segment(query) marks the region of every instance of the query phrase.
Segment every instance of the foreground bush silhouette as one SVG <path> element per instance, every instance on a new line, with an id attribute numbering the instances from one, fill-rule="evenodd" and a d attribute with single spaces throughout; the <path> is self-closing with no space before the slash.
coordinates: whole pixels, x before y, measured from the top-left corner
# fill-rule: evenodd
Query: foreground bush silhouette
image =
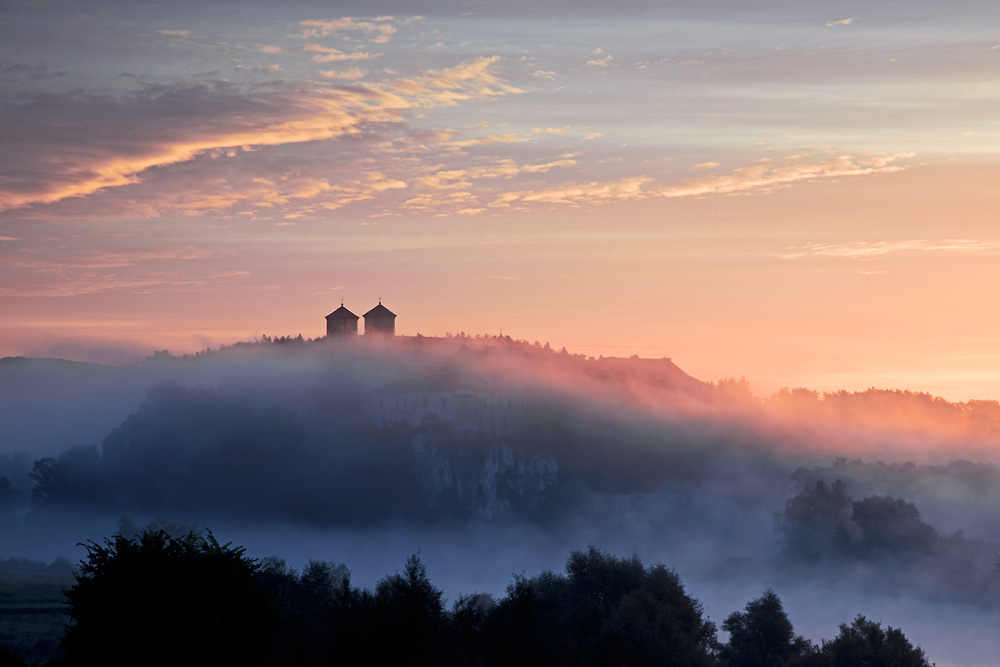
<path id="1" fill-rule="evenodd" d="M 257 562 L 245 556 L 243 549 L 219 544 L 209 531 L 204 537 L 191 532 L 175 538 L 163 530 L 145 530 L 134 540 L 118 534 L 102 543 L 86 543 L 87 555 L 76 575 L 76 584 L 66 593 L 72 622 L 62 639 L 66 665 L 169 665 L 272 664 L 270 633 L 276 619 L 276 607 L 269 591 L 261 584 Z"/>
<path id="2" fill-rule="evenodd" d="M 761 597 L 749 602 L 743 612 L 733 612 L 723 621 L 722 628 L 731 634 L 729 642 L 722 647 L 720 653 L 720 666 L 725 667 L 783 667 L 799 657 L 813 653 L 813 648 L 809 642 L 794 634 L 793 627 L 784 610 L 781 600 L 773 590 L 767 589 Z"/>
<path id="3" fill-rule="evenodd" d="M 646 568 L 637 556 L 620 559 L 591 547 L 586 551 L 573 552 L 566 567 L 567 576 L 546 572 L 532 579 L 518 578 L 508 589 L 508 596 L 502 600 L 485 624 L 486 653 L 495 658 L 498 665 L 523 664 L 568 665 L 651 665 L 695 667 L 713 665 L 716 646 L 715 625 L 703 618 L 699 603 L 687 595 L 676 573 L 660 564 Z"/>
<path id="4" fill-rule="evenodd" d="M 889 627 L 883 628 L 881 624 L 859 615 L 851 624 L 841 624 L 839 636 L 830 641 L 824 641 L 817 660 L 803 664 L 809 667 L 853 667 L 866 665 L 892 667 L 932 667 L 921 648 L 913 646 L 899 629 Z"/>
<path id="5" fill-rule="evenodd" d="M 728 644 L 719 645 L 715 625 L 705 618 L 699 603 L 687 594 L 677 574 L 663 565 L 645 566 L 637 556 L 618 558 L 592 547 L 571 553 L 564 574 L 545 571 L 534 577 L 516 576 L 503 599 L 481 594 L 459 597 L 451 612 L 446 611 L 441 590 L 433 586 L 418 555 L 409 557 L 402 572 L 383 577 L 372 590 L 353 588 L 346 565 L 312 560 L 300 575 L 275 557 L 259 562 L 245 556 L 243 549 L 219 544 L 209 531 L 205 537 L 190 531 L 178 537 L 153 525 L 132 538 L 118 534 L 102 543 L 89 542 L 74 585 L 67 593 L 71 623 L 62 640 L 66 657 L 57 664 L 70 666 L 159 665 L 320 666 L 384 665 L 490 667 L 545 665 L 549 667 L 659 666 L 712 667 L 929 667 L 921 649 L 913 647 L 900 631 L 860 617 L 840 627 L 840 635 L 818 648 L 795 634 L 778 597 L 771 589 L 728 617 L 722 627 L 731 635 Z M 0 665 L 24 665 L 18 657 L 0 652 Z"/>

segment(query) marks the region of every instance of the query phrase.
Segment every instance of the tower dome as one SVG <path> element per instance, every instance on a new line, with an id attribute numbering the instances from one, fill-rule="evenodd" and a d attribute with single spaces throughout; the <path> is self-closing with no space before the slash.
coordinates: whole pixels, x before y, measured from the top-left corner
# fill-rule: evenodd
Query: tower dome
<path id="1" fill-rule="evenodd" d="M 332 337 L 355 336 L 358 334 L 358 323 L 359 317 L 344 307 L 343 302 L 341 306 L 330 314 L 326 316 L 327 326 L 327 336 Z"/>
<path id="2" fill-rule="evenodd" d="M 366 336 L 372 335 L 395 336 L 395 321 L 396 315 L 382 305 L 380 300 L 379 304 L 364 314 L 365 328 L 364 332 Z"/>

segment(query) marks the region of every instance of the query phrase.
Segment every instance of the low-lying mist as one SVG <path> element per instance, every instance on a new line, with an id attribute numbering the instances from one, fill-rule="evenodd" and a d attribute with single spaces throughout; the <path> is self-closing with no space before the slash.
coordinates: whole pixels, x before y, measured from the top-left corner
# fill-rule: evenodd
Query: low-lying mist
<path id="1" fill-rule="evenodd" d="M 569 551 L 590 545 L 674 567 L 716 623 L 770 586 L 781 595 L 799 633 L 815 638 L 835 635 L 837 625 L 860 613 L 903 629 L 939 665 L 987 664 L 1000 650 L 991 622 L 1000 604 L 995 555 L 1000 548 L 1000 468 L 996 465 L 1000 407 L 994 400 L 954 404 L 922 394 L 892 390 L 820 395 L 803 389 L 785 390 L 765 399 L 754 397 L 745 381 L 698 382 L 668 360 L 593 359 L 502 338 L 398 339 L 386 341 L 264 341 L 181 358 L 159 353 L 136 368 L 117 369 L 52 360 L 0 359 L 0 557 L 80 558 L 78 543 L 157 519 L 207 526 L 257 557 L 280 555 L 295 567 L 312 559 L 345 562 L 359 585 L 370 585 L 419 550 L 432 579 L 451 597 L 479 591 L 502 594 L 514 574 L 560 569 Z"/>

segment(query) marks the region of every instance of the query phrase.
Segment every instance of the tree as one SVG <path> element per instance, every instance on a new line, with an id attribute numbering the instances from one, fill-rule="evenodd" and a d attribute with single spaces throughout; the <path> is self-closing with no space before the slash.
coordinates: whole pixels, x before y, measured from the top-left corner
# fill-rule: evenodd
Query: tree
<path id="1" fill-rule="evenodd" d="M 662 565 L 646 568 L 636 556 L 619 559 L 591 547 L 586 551 L 574 551 L 567 564 L 567 576 L 545 572 L 531 579 L 517 578 L 486 623 L 486 640 L 498 664 L 533 664 L 586 666 L 619 664 L 633 666 L 656 665 L 694 667 L 713 664 L 716 644 L 714 624 L 704 619 L 699 603 L 687 595 L 676 573 Z"/>
<path id="2" fill-rule="evenodd" d="M 449 654 L 446 663 L 470 667 L 490 664 L 489 656 L 487 656 L 483 640 L 485 627 L 497 604 L 493 596 L 487 593 L 479 593 L 468 595 L 461 595 L 454 604 L 449 619 Z"/>
<path id="3" fill-rule="evenodd" d="M 856 667 L 868 665 L 890 667 L 931 667 L 922 649 L 914 646 L 906 639 L 901 630 L 890 627 L 882 628 L 880 623 L 868 620 L 861 614 L 849 625 L 841 623 L 839 636 L 828 642 L 824 641 L 820 653 L 822 667 Z"/>
<path id="4" fill-rule="evenodd" d="M 135 539 L 118 534 L 100 543 L 86 543 L 87 557 L 80 564 L 75 583 L 66 593 L 72 622 L 62 639 L 67 665 L 103 665 L 124 664 L 163 665 L 270 664 L 270 631 L 275 625 L 276 605 L 267 588 L 260 584 L 258 563 L 244 555 L 244 549 L 219 544 L 210 531 L 204 538 L 192 532 L 175 538 L 163 530 L 145 530 Z"/>
<path id="5" fill-rule="evenodd" d="M 78 506 L 101 503 L 104 499 L 101 490 L 98 465 L 99 457 L 96 446 L 76 446 L 65 451 L 57 457 L 45 457 L 36 461 L 29 476 L 37 483 L 32 492 L 32 502 L 38 505 L 69 505 Z"/>
<path id="6" fill-rule="evenodd" d="M 5 505 L 12 504 L 21 497 L 21 493 L 9 480 L 6 476 L 0 474 L 0 509 Z"/>
<path id="7" fill-rule="evenodd" d="M 861 546 L 873 555 L 901 555 L 910 557 L 929 554 L 939 538 L 933 527 L 921 520 L 920 514 L 915 505 L 895 497 L 871 495 L 853 504 L 852 520 L 861 529 Z"/>
<path id="8" fill-rule="evenodd" d="M 374 595 L 374 615 L 372 627 L 377 632 L 373 639 L 376 661 L 385 664 L 402 664 L 431 665 L 440 663 L 440 657 L 446 645 L 446 630 L 442 591 L 434 587 L 428 579 L 425 566 L 417 554 L 408 557 L 402 574 L 398 573 L 384 577 L 377 583 Z M 385 642 L 382 638 L 392 638 L 392 642 Z"/>
<path id="9" fill-rule="evenodd" d="M 838 479 L 830 486 L 825 481 L 819 480 L 805 487 L 795 496 L 787 501 L 784 512 L 777 520 L 777 529 L 784 537 L 786 555 L 809 561 L 816 561 L 831 557 L 844 557 L 853 553 L 853 541 L 851 520 L 852 502 L 842 481 Z"/>
<path id="10" fill-rule="evenodd" d="M 724 630 L 730 633 L 730 640 L 720 650 L 720 662 L 723 667 L 777 667 L 808 650 L 810 644 L 801 637 L 794 636 L 793 627 L 784 610 L 780 599 L 773 590 L 767 589 L 762 596 L 748 603 L 744 612 L 734 612 L 725 619 L 722 626 Z"/>

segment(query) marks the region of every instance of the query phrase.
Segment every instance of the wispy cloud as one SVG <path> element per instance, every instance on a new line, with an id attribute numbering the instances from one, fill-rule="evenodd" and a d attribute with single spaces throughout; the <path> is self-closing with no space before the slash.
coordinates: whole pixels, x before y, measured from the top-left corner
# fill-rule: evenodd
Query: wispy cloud
<path id="1" fill-rule="evenodd" d="M 415 101 L 420 107 L 453 106 L 465 101 L 503 96 L 524 92 L 500 78 L 493 70 L 493 66 L 500 60 L 500 56 L 489 56 L 476 58 L 452 67 L 429 71 L 416 77 L 395 80 L 390 85 L 393 90 Z"/>
<path id="2" fill-rule="evenodd" d="M 299 91 L 249 92 L 228 84 L 150 89 L 146 97 L 138 95 L 123 99 L 102 98 L 53 100 L 43 113 L 26 107 L 0 109 L 0 123 L 23 130 L 6 144 L 10 154 L 21 156 L 16 178 L 7 178 L 0 191 L 0 211 L 88 195 L 104 190 L 140 183 L 140 175 L 152 168 L 189 162 L 200 156 L 235 156 L 255 148 L 324 140 L 358 132 L 361 124 L 398 123 L 409 110 L 448 106 L 522 92 L 499 77 L 492 68 L 499 58 L 487 57 L 370 86 L 345 85 Z M 224 193 L 186 203 L 191 211 L 224 208 L 239 195 Z"/>
<path id="3" fill-rule="evenodd" d="M 556 167 L 568 167 L 577 165 L 577 161 L 571 157 L 572 154 L 564 156 L 557 160 L 538 164 L 530 164 L 522 166 L 521 171 L 528 173 L 545 173 Z"/>
<path id="4" fill-rule="evenodd" d="M 536 139 L 515 133 L 506 133 L 504 134 L 492 134 L 481 137 L 447 142 L 446 146 L 450 148 L 462 148 L 501 143 L 513 143 L 530 142 Z"/>
<path id="5" fill-rule="evenodd" d="M 219 274 L 217 262 L 219 258 L 208 251 L 191 246 L 158 248 L 146 247 L 117 248 L 113 250 L 60 248 L 49 251 L 27 250 L 6 256 L 3 268 L 11 271 L 0 282 L 0 296 L 33 297 L 62 297 L 122 290 L 141 292 L 162 288 L 211 289 L 211 274 Z M 241 270 L 238 275 L 217 276 L 218 280 L 240 279 L 250 274 Z"/>
<path id="6" fill-rule="evenodd" d="M 330 20 L 307 20 L 299 23 L 302 28 L 301 35 L 303 39 L 310 39 L 330 36 L 351 31 L 361 31 L 367 34 L 370 42 L 383 44 L 390 42 L 398 30 L 395 26 L 386 22 L 393 19 L 387 16 L 377 18 L 372 21 L 359 20 L 349 17 Z"/>
<path id="7" fill-rule="evenodd" d="M 593 67 L 606 68 L 613 64 L 614 58 L 612 55 L 605 52 L 600 47 L 590 53 L 589 57 L 586 61 L 586 65 Z"/>
<path id="8" fill-rule="evenodd" d="M 799 259 L 809 257 L 824 257 L 862 259 L 901 253 L 925 253 L 929 252 L 946 253 L 976 253 L 1000 250 L 1000 240 L 984 239 L 947 239 L 939 241 L 933 241 L 922 239 L 909 239 L 911 240 L 892 241 L 857 242 L 836 244 L 811 243 L 800 247 L 790 248 L 780 256 L 785 259 Z"/>
<path id="9" fill-rule="evenodd" d="M 906 169 L 906 165 L 899 163 L 906 158 L 913 157 L 913 153 L 865 153 L 867 154 L 843 155 L 818 160 L 803 156 L 790 156 L 777 163 L 769 159 L 764 159 L 724 174 L 690 179 L 679 184 L 659 188 L 653 194 L 667 198 L 764 193 L 791 186 L 796 183 L 895 172 Z"/>
<path id="10" fill-rule="evenodd" d="M 461 211 L 466 215 L 474 215 L 486 210 L 481 206 L 477 197 L 468 191 L 457 191 L 448 193 L 428 192 L 422 193 L 402 203 L 403 209 L 411 213 L 430 214 L 440 217 L 451 214 L 457 214 Z"/>
<path id="11" fill-rule="evenodd" d="M 507 207 L 520 203 L 534 203 L 568 205 L 595 204 L 638 199 L 648 196 L 644 189 L 653 179 L 648 177 L 640 176 L 626 178 L 610 182 L 592 182 L 585 184 L 573 184 L 533 191 L 521 191 L 505 193 L 496 198 L 489 206 L 495 207 Z"/>
<path id="12" fill-rule="evenodd" d="M 198 260 L 212 258 L 211 253 L 191 246 L 169 248 L 144 248 L 110 251 L 96 250 L 71 252 L 29 253 L 7 257 L 8 265 L 23 268 L 50 268 L 54 267 L 84 269 L 100 269 L 129 267 L 160 260 Z"/>
<path id="13" fill-rule="evenodd" d="M 359 68 L 351 68 L 343 70 L 321 70 L 318 72 L 321 77 L 329 79 L 348 80 L 358 80 L 365 77 L 366 73 Z"/>
<path id="14" fill-rule="evenodd" d="M 302 52 L 316 54 L 312 56 L 312 60 L 317 63 L 322 64 L 333 62 L 349 61 L 352 62 L 372 60 L 380 56 L 380 53 L 373 53 L 361 51 L 346 53 L 334 48 L 326 47 L 316 44 L 307 44 L 302 50 Z"/>
<path id="15" fill-rule="evenodd" d="M 458 167 L 444 168 L 441 164 L 418 169 L 419 175 L 413 180 L 416 186 L 429 189 L 438 190 L 466 189 L 472 186 L 472 180 L 489 179 L 510 179 L 522 173 L 545 173 L 554 168 L 573 166 L 578 163 L 572 158 L 577 154 L 563 154 L 559 159 L 543 163 L 529 164 L 521 164 L 511 158 L 504 158 L 485 164 L 468 167 Z"/>
<path id="16" fill-rule="evenodd" d="M 893 172 L 905 169 L 898 161 L 912 154 L 877 154 L 847 155 L 815 160 L 802 156 L 791 156 L 776 163 L 769 160 L 762 160 L 727 173 L 690 179 L 676 185 L 654 185 L 654 179 L 647 176 L 626 177 L 617 181 L 562 185 L 557 187 L 510 192 L 499 195 L 490 205 L 496 207 L 533 203 L 573 205 L 659 197 L 673 198 L 766 193 L 791 186 L 797 183 Z M 703 168 L 715 167 L 715 163 L 702 163 Z"/>
<path id="17" fill-rule="evenodd" d="M 407 183 L 401 180 L 391 178 L 378 171 L 372 171 L 356 179 L 339 181 L 336 185 L 329 188 L 330 199 L 320 205 L 324 208 L 333 210 L 349 204 L 373 199 L 378 195 L 387 191 L 404 189 L 408 187 Z"/>
<path id="18" fill-rule="evenodd" d="M 850 17 L 844 19 L 826 22 L 826 27 L 845 26 L 850 25 L 854 23 L 857 19 L 857 17 Z"/>

